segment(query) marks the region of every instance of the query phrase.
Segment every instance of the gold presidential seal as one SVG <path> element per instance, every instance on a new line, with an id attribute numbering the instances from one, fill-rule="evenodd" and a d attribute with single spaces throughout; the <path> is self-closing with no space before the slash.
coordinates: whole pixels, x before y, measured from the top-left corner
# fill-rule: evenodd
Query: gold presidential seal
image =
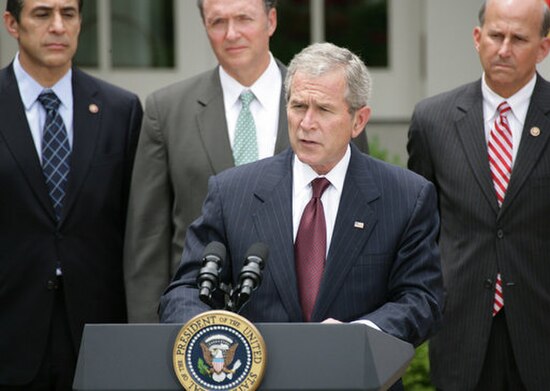
<path id="1" fill-rule="evenodd" d="M 226 390 L 256 390 L 260 385 L 264 373 L 266 362 L 266 350 L 264 340 L 255 326 L 250 321 L 239 315 L 228 311 L 216 310 L 199 314 L 187 322 L 180 330 L 175 341 L 173 351 L 173 364 L 176 375 L 182 386 L 189 391 Z"/>

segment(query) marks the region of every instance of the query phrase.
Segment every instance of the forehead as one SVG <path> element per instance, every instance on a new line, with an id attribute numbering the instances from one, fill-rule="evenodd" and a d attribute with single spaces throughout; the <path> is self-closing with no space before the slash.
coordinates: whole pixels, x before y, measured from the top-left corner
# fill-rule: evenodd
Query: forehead
<path id="1" fill-rule="evenodd" d="M 520 33 L 539 33 L 542 25 L 542 3 L 538 1 L 526 1 L 494 0 L 488 2 L 485 17 L 485 24 L 488 29 L 507 30 Z"/>
<path id="2" fill-rule="evenodd" d="M 206 16 L 233 15 L 240 14 L 264 12 L 265 10 L 263 0 L 204 0 L 203 7 L 203 11 Z"/>
<path id="3" fill-rule="evenodd" d="M 23 6 L 22 11 L 30 11 L 37 8 L 73 8 L 78 9 L 78 0 L 23 0 Z"/>
<path id="4" fill-rule="evenodd" d="M 291 90 L 291 99 L 306 99 L 310 98 L 319 99 L 325 101 L 339 101 L 343 99 L 346 86 L 345 79 L 343 70 L 339 69 L 335 69 L 324 73 L 321 75 L 312 75 L 301 71 L 297 71 L 292 79 Z"/>

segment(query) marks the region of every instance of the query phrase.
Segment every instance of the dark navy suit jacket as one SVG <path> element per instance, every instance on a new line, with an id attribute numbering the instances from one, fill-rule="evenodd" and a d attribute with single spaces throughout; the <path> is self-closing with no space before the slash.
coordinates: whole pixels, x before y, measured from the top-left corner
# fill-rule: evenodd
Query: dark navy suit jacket
<path id="1" fill-rule="evenodd" d="M 46 348 L 55 293 L 56 265 L 60 262 L 63 272 L 63 284 L 69 324 L 75 348 L 79 347 L 84 323 L 126 322 L 126 311 L 122 271 L 122 248 L 131 169 L 142 117 L 141 104 L 136 96 L 74 69 L 72 77 L 74 104 L 74 139 L 71 157 L 71 167 L 61 220 L 57 222 L 27 120 L 12 65 L 0 71 L 0 384 L 22 384 L 31 380 L 37 373 Z"/>
<path id="2" fill-rule="evenodd" d="M 439 227 L 436 196 L 433 185 L 421 177 L 405 169 L 390 165 L 363 154 L 352 144 L 351 156 L 318 298 L 311 320 L 315 322 L 331 317 L 346 322 L 363 319 L 372 321 L 384 331 L 413 344 L 420 344 L 434 331 L 441 318 L 442 279 L 436 238 Z M 162 322 L 185 322 L 195 315 L 209 309 L 198 298 L 196 278 L 201 265 L 202 252 L 208 243 L 215 240 L 224 243 L 228 249 L 227 261 L 222 271 L 224 282 L 236 284 L 248 248 L 255 242 L 265 242 L 270 252 L 263 274 L 263 281 L 242 311 L 242 315 L 255 322 L 303 322 L 299 301 L 294 260 L 292 213 L 292 170 L 293 152 L 289 149 L 273 157 L 228 170 L 211 178 L 201 217 L 192 224 L 188 231 L 181 266 L 161 300 L 160 314 Z"/>

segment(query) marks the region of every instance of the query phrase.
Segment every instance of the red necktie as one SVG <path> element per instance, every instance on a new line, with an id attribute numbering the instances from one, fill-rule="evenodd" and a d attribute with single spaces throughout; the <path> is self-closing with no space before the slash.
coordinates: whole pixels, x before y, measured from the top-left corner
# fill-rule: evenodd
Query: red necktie
<path id="1" fill-rule="evenodd" d="M 312 186 L 312 197 L 306 206 L 303 212 L 297 234 L 295 244 L 295 257 L 299 292 L 303 315 L 306 321 L 310 321 L 313 309 L 317 296 L 324 269 L 326 254 L 326 226 L 323 205 L 320 198 L 330 184 L 326 178 L 316 178 L 311 182 Z"/>
<path id="2" fill-rule="evenodd" d="M 505 101 L 498 106 L 498 115 L 494 122 L 493 128 L 490 133 L 488 147 L 491 173 L 499 207 L 502 206 L 509 181 L 511 176 L 512 166 L 512 133 L 508 121 L 507 116 L 511 109 L 507 102 Z M 497 275 L 493 309 L 493 317 L 498 313 L 504 304 L 501 275 L 499 271 Z"/>

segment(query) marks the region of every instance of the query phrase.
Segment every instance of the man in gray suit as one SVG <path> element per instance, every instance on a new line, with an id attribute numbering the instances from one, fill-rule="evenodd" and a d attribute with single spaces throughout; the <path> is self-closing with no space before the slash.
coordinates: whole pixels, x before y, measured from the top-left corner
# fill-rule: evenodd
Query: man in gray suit
<path id="1" fill-rule="evenodd" d="M 224 306 L 224 297 L 215 290 L 211 307 L 200 301 L 197 283 L 203 251 L 212 240 L 226 245 L 228 255 L 221 272 L 221 282 L 236 287 L 248 250 L 256 242 L 263 242 L 269 249 L 269 257 L 263 270 L 263 280 L 240 314 L 255 322 L 362 322 L 416 345 L 433 333 L 439 323 L 442 294 L 442 281 L 436 237 L 439 227 L 435 188 L 427 180 L 409 171 L 377 160 L 362 153 L 350 140 L 361 134 L 370 116 L 370 78 L 363 62 L 348 50 L 325 43 L 311 45 L 295 57 L 289 65 L 285 83 L 291 148 L 274 157 L 228 170 L 211 178 L 201 217 L 192 224 L 188 231 L 181 265 L 175 278 L 161 299 L 160 313 L 162 322 L 184 322 L 203 311 Z M 306 223 L 305 218 L 312 203 L 317 204 L 323 217 L 311 226 Z M 303 234 L 317 232 L 318 227 L 324 232 L 311 244 Z M 324 182 L 327 190 L 315 196 L 316 183 Z M 303 258 L 303 249 L 313 245 Z M 317 265 L 321 273 L 314 274 Z"/>
<path id="2" fill-rule="evenodd" d="M 433 381 L 439 390 L 547 390 L 550 384 L 550 236 L 548 225 L 550 210 L 550 84 L 536 73 L 536 65 L 547 56 L 550 46 L 548 36 L 550 17 L 547 5 L 541 0 L 489 0 L 480 10 L 480 25 L 474 29 L 474 41 L 484 72 L 480 80 L 423 101 L 415 109 L 409 131 L 409 167 L 433 182 L 438 190 L 441 219 L 440 242 L 446 294 L 446 303 L 442 331 L 429 343 Z"/>
<path id="3" fill-rule="evenodd" d="M 219 66 L 194 77 L 155 92 L 147 98 L 145 116 L 137 153 L 131 191 L 125 247 L 125 277 L 129 322 L 158 322 L 157 310 L 159 298 L 171 280 L 180 262 L 186 229 L 198 215 L 207 190 L 208 177 L 241 162 L 234 160 L 238 118 L 242 105 L 239 97 L 243 91 L 251 91 L 255 97 L 249 107 L 255 123 L 257 142 L 249 141 L 248 145 L 257 145 L 257 154 L 253 159 L 269 157 L 288 147 L 287 125 L 282 84 L 286 69 L 269 51 L 269 41 L 277 26 L 276 0 L 199 0 L 198 5 L 211 46 L 219 62 Z M 363 136 L 357 141 L 361 149 L 367 151 L 367 138 Z"/>

